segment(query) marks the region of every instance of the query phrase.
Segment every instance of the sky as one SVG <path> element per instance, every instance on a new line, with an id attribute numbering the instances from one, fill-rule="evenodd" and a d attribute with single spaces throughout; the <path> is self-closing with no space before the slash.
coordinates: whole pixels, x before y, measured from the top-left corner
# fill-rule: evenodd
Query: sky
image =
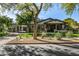
<path id="1" fill-rule="evenodd" d="M 60 4 L 56 4 L 58 3 L 54 4 L 53 5 L 53 6 L 46 11 L 42 10 L 39 15 L 38 18 L 43 19 L 50 18 L 63 20 L 67 18 L 71 18 L 78 22 L 79 22 L 79 14 L 76 10 L 71 16 L 66 14 L 66 13 L 62 8 L 61 10 Z M 4 14 L 11 18 L 13 18 L 14 22 L 15 22 L 16 17 L 15 13 L 16 15 L 16 12 L 14 13 L 9 12 Z"/>

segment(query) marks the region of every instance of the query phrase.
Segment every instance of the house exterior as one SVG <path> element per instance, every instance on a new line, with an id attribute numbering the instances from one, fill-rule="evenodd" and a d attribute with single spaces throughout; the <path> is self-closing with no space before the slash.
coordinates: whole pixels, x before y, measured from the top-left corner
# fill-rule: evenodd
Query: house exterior
<path id="1" fill-rule="evenodd" d="M 65 31 L 66 27 L 66 23 L 65 23 L 62 21 L 58 19 L 47 18 L 49 19 L 40 20 L 38 23 L 38 29 L 39 33 L 41 31 L 51 32 L 60 31 Z M 28 32 L 28 26 L 26 25 L 17 25 L 15 24 L 11 26 L 8 31 L 11 32 Z M 30 28 L 32 29 L 30 29 L 32 33 L 33 31 L 33 24 L 34 23 L 30 24 Z"/>
<path id="2" fill-rule="evenodd" d="M 50 18 L 42 20 L 41 20 L 38 24 L 39 29 L 42 30 L 49 32 L 61 31 L 65 31 L 67 26 L 66 23 L 58 19 L 55 19 Z"/>

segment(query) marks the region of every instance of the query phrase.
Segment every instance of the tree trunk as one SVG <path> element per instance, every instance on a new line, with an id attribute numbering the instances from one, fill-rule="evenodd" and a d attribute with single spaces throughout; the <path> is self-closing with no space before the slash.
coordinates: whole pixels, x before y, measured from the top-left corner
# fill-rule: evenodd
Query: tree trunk
<path id="1" fill-rule="evenodd" d="M 39 14 L 42 9 L 43 3 L 41 3 L 39 10 L 37 6 L 34 2 L 33 5 L 35 8 L 37 12 L 34 16 L 34 28 L 33 39 L 37 39 L 37 26 L 38 26 L 37 22 L 37 18 Z"/>
<path id="2" fill-rule="evenodd" d="M 33 31 L 34 29 L 33 38 L 33 39 L 37 39 L 37 22 L 34 18 L 34 26 Z"/>

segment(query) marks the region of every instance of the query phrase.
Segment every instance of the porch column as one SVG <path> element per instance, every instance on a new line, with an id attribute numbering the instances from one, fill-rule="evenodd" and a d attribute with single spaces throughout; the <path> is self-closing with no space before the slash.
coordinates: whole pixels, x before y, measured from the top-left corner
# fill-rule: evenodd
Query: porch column
<path id="1" fill-rule="evenodd" d="M 18 26 L 19 28 L 18 32 L 20 32 L 20 25 Z"/>
<path id="2" fill-rule="evenodd" d="M 55 30 L 57 30 L 57 24 L 55 24 Z"/>
<path id="3" fill-rule="evenodd" d="M 21 31 L 23 31 L 23 24 L 21 27 Z"/>
<path id="4" fill-rule="evenodd" d="M 44 28 L 45 32 L 47 32 L 46 24 L 45 23 Z"/>
<path id="5" fill-rule="evenodd" d="M 62 29 L 64 29 L 64 24 L 62 24 Z"/>
<path id="6" fill-rule="evenodd" d="M 15 26 L 15 32 L 17 32 L 17 26 Z"/>

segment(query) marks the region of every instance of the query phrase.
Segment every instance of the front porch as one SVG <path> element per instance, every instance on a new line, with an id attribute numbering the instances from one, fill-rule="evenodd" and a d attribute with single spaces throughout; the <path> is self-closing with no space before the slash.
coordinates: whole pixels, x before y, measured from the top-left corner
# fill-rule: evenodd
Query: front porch
<path id="1" fill-rule="evenodd" d="M 39 31 L 50 32 L 55 32 L 59 31 L 62 32 L 60 31 L 65 32 L 66 31 L 66 27 L 67 27 L 65 22 L 58 19 L 46 18 L 48 19 L 41 20 L 38 24 L 38 29 Z"/>
<path id="2" fill-rule="evenodd" d="M 63 23 L 53 23 L 49 24 L 51 23 L 45 23 L 47 24 L 42 24 L 38 26 L 38 30 L 40 31 L 49 32 L 56 32 L 60 31 L 61 32 L 65 32 L 66 30 L 66 25 Z"/>
<path id="3" fill-rule="evenodd" d="M 27 25 L 11 25 L 13 26 L 9 27 L 9 32 L 17 32 L 15 33 L 20 32 L 27 32 L 28 30 Z"/>

